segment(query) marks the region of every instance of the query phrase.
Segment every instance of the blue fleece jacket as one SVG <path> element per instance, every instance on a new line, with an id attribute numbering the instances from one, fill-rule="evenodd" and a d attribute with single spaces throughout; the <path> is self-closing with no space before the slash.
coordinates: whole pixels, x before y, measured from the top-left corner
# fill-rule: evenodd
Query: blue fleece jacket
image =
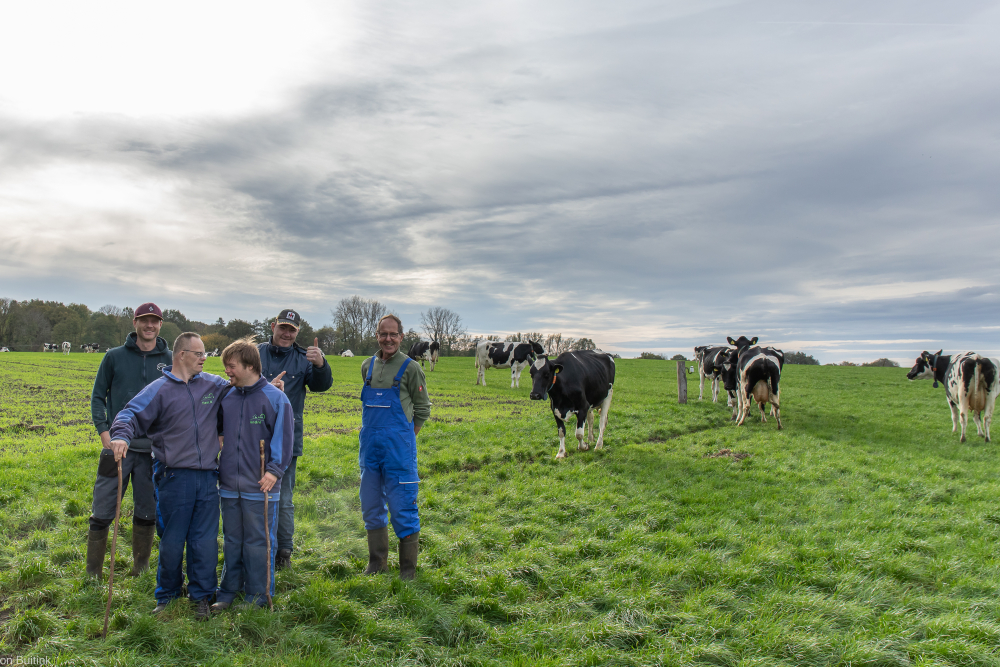
<path id="1" fill-rule="evenodd" d="M 163 369 L 163 376 L 148 385 L 119 412 L 110 429 L 111 439 L 129 442 L 137 435 L 145 433 L 152 442 L 153 457 L 169 468 L 215 470 L 220 449 L 218 438 L 219 433 L 218 410 L 222 399 L 229 387 L 228 381 L 218 376 L 202 372 L 195 375 L 186 383 L 171 373 L 172 365 Z"/>
<path id="2" fill-rule="evenodd" d="M 332 386 L 332 370 L 326 358 L 322 367 L 315 367 L 306 357 L 306 349 L 296 343 L 286 348 L 273 345 L 273 337 L 269 342 L 258 344 L 262 365 L 262 375 L 270 382 L 283 371 L 287 372 L 283 379 L 284 391 L 292 404 L 295 424 L 295 434 L 293 456 L 301 456 L 303 452 L 303 417 L 306 388 L 313 392 L 324 392 Z"/>
<path id="3" fill-rule="evenodd" d="M 224 443 L 219 463 L 219 480 L 220 496 L 262 501 L 264 497 L 257 480 L 261 479 L 260 442 L 264 441 L 265 469 L 280 480 L 268 495 L 269 499 L 278 499 L 281 479 L 291 460 L 294 440 L 294 427 L 292 407 L 286 395 L 262 377 L 254 385 L 233 388 L 222 401 L 220 414 L 223 427 Z"/>

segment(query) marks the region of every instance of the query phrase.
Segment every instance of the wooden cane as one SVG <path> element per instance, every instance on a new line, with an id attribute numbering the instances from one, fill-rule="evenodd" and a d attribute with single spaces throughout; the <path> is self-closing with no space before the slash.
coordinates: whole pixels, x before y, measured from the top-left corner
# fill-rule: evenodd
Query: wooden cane
<path id="1" fill-rule="evenodd" d="M 122 498 L 122 473 L 121 462 L 120 459 L 117 463 L 118 482 L 117 499 L 110 564 L 108 594 L 102 639 L 106 639 L 109 621 L 109 616 L 112 598 L 114 573 L 116 554 L 116 548 Z"/>
<path id="2" fill-rule="evenodd" d="M 267 554 L 266 559 L 266 597 L 270 610 L 273 611 L 273 603 L 270 591 L 271 585 L 271 548 L 268 505 L 268 492 L 264 491 L 264 507 L 265 529 Z M 263 479 L 265 472 L 265 442 L 262 438 L 260 445 L 261 479 Z"/>

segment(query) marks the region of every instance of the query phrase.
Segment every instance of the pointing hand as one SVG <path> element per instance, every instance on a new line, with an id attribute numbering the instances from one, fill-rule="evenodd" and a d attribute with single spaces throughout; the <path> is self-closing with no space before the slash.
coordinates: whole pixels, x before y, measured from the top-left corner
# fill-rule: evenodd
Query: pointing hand
<path id="1" fill-rule="evenodd" d="M 271 384 L 280 390 L 284 392 L 284 382 L 281 378 L 286 374 L 286 371 L 282 371 L 281 373 L 274 378 L 271 382 Z"/>

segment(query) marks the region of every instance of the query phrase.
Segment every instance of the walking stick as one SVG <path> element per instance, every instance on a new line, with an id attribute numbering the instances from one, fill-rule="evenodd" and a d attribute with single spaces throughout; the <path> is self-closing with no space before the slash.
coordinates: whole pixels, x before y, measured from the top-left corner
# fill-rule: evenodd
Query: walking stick
<path id="1" fill-rule="evenodd" d="M 119 526 L 120 513 L 122 498 L 122 472 L 121 463 L 120 459 L 117 463 L 118 483 L 116 508 L 111 555 L 108 591 L 108 595 L 104 621 L 104 625 L 102 639 L 106 639 L 109 621 L 109 616 L 112 597 L 117 538 Z"/>
<path id="2" fill-rule="evenodd" d="M 264 491 L 264 507 L 265 529 L 267 554 L 266 561 L 266 597 L 270 610 L 273 611 L 273 603 L 270 590 L 271 586 L 271 545 L 268 504 L 268 492 Z M 262 438 L 260 445 L 261 479 L 265 474 L 265 442 Z"/>

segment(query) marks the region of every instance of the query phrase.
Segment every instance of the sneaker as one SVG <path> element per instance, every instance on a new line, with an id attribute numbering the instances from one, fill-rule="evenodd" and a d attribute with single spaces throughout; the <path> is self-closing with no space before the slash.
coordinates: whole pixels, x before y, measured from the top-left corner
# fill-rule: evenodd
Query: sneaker
<path id="1" fill-rule="evenodd" d="M 232 603 L 228 601 L 219 601 L 213 604 L 212 604 L 210 608 L 211 612 L 216 613 L 223 611 L 230 607 Z"/>
<path id="2" fill-rule="evenodd" d="M 280 570 L 291 566 L 290 557 L 291 559 L 292 549 L 279 549 L 276 554 L 275 563 L 275 569 Z"/>
<path id="3" fill-rule="evenodd" d="M 197 606 L 195 614 L 195 621 L 206 621 L 210 619 L 211 615 L 210 603 L 208 599 L 203 599 L 198 601 L 197 602 Z"/>
<path id="4" fill-rule="evenodd" d="M 157 602 L 157 604 L 153 610 L 152 610 L 151 614 L 158 614 L 165 610 L 168 605 L 168 602 Z"/>

